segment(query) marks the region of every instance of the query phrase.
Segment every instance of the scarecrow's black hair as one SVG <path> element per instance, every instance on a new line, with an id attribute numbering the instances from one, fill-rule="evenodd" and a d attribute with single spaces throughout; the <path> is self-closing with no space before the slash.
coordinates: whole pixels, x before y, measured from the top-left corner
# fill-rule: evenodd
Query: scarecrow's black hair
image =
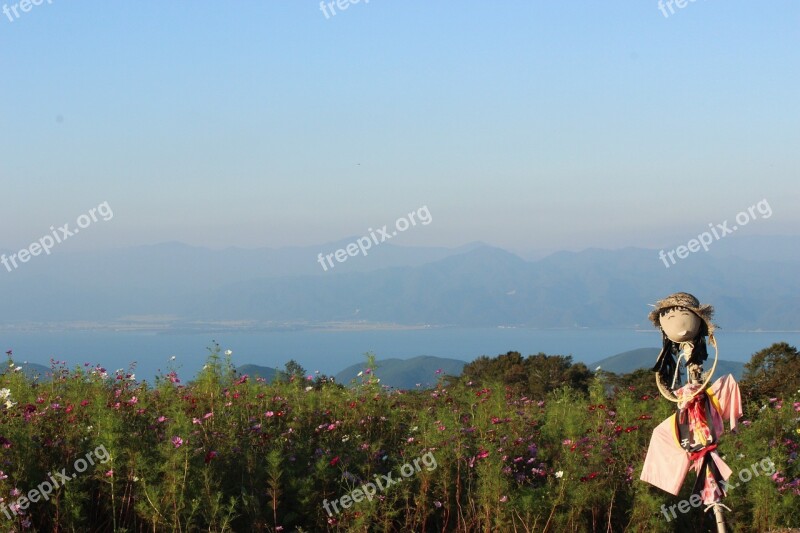
<path id="1" fill-rule="evenodd" d="M 673 382 L 680 383 L 680 368 L 676 361 L 675 357 L 680 351 L 679 343 L 676 343 L 669 339 L 662 331 L 663 344 L 662 349 L 652 370 L 660 375 L 663 382 L 671 386 Z M 702 365 L 704 361 L 708 358 L 708 352 L 704 334 L 702 330 L 692 342 L 694 346 L 692 354 L 686 364 L 695 364 Z"/>

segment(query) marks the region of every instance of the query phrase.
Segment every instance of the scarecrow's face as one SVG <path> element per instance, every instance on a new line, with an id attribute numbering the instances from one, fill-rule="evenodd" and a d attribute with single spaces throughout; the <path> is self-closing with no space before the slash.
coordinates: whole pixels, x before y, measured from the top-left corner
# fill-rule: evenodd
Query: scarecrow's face
<path id="1" fill-rule="evenodd" d="M 683 307 L 673 307 L 661 311 L 659 320 L 662 330 L 669 339 L 676 343 L 688 341 L 695 338 L 700 330 L 701 325 L 701 321 L 700 317 L 690 310 Z"/>

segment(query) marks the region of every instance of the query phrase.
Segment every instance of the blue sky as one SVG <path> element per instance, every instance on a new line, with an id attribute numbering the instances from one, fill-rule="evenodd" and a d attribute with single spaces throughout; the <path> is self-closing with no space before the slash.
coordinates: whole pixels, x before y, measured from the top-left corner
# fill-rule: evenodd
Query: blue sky
<path id="1" fill-rule="evenodd" d="M 326 18 L 316 2 L 277 0 L 238 2 L 45 2 L 12 21 L 0 14 L 0 178 L 3 206 L 0 222 L 0 249 L 17 249 L 106 200 L 114 209 L 114 219 L 68 242 L 73 250 L 134 245 L 175 240 L 212 247 L 310 245 L 362 234 L 427 204 L 434 223 L 405 232 L 396 244 L 454 246 L 477 240 L 516 250 L 636 246 L 655 248 L 678 244 L 766 198 L 775 214 L 742 232 L 797 235 L 800 165 L 800 3 L 788 0 L 770 2 L 698 0 L 664 18 L 656 1 L 592 2 L 453 2 L 369 0 Z"/>

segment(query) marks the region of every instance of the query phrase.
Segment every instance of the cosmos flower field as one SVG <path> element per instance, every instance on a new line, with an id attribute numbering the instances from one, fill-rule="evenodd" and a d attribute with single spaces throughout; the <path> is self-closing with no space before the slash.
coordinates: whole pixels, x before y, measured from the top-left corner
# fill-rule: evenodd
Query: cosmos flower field
<path id="1" fill-rule="evenodd" d="M 671 496 L 638 480 L 652 429 L 672 412 L 669 404 L 649 385 L 614 387 L 602 372 L 595 373 L 587 393 L 561 387 L 540 398 L 523 397 L 501 383 L 483 383 L 441 376 L 434 390 L 391 391 L 379 384 L 380 370 L 369 362 L 356 382 L 344 386 L 316 373 L 273 382 L 236 373 L 229 355 L 214 347 L 202 372 L 189 383 L 173 368 L 151 384 L 135 380 L 134 368 L 113 372 L 87 362 L 71 369 L 53 360 L 52 375 L 33 380 L 23 374 L 9 353 L 8 369 L 0 378 L 0 528 L 4 531 L 462 531 L 706 531 L 712 519 L 699 507 L 668 521 L 661 507 L 689 497 L 694 474 L 690 472 L 680 497 Z M 797 524 L 800 519 L 800 470 L 796 462 L 800 432 L 800 394 L 746 406 L 745 419 L 737 433 L 726 432 L 719 449 L 735 474 L 766 458 L 774 464 L 773 474 L 756 475 L 732 489 L 724 502 L 733 510 L 727 515 L 732 531 L 764 531 Z M 342 496 L 393 472 L 396 481 L 370 497 L 342 506 Z M 435 458 L 436 466 L 398 475 L 404 465 L 424 456 Z M 323 504 L 339 500 L 338 513 Z"/>

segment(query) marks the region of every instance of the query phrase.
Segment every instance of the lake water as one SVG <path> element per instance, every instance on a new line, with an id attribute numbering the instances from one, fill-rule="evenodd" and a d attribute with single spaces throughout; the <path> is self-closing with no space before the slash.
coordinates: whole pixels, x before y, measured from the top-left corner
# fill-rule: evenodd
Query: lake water
<path id="1" fill-rule="evenodd" d="M 0 348 L 4 351 L 13 348 L 15 360 L 49 365 L 50 358 L 67 361 L 70 367 L 86 362 L 100 364 L 110 370 L 126 367 L 135 360 L 137 378 L 152 379 L 160 369 L 166 371 L 171 356 L 176 356 L 175 365 L 183 379 L 191 378 L 203 365 L 213 339 L 224 349 L 232 349 L 234 364 L 240 365 L 249 363 L 280 368 L 290 359 L 295 359 L 310 372 L 317 370 L 323 373 L 334 374 L 352 364 L 364 361 L 363 352 L 372 351 L 380 358 L 409 358 L 420 355 L 432 355 L 470 361 L 481 355 L 493 355 L 517 350 L 524 355 L 539 353 L 572 355 L 574 360 L 588 363 L 625 351 L 645 347 L 661 347 L 658 331 L 612 330 L 554 330 L 482 328 L 475 329 L 436 328 L 415 330 L 328 331 L 292 331 L 249 333 L 238 332 L 211 334 L 148 334 L 83 331 L 57 332 L 0 332 Z M 717 332 L 721 359 L 747 362 L 753 353 L 776 342 L 785 341 L 794 346 L 800 345 L 800 332 Z"/>

